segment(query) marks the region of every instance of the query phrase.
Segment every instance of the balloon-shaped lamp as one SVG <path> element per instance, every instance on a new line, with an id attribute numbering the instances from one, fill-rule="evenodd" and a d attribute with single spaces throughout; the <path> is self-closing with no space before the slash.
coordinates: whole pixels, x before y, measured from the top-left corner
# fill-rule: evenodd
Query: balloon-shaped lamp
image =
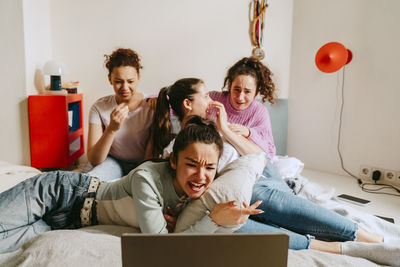
<path id="1" fill-rule="evenodd" d="M 50 89 L 58 91 L 61 90 L 61 75 L 67 74 L 68 70 L 64 63 L 59 61 L 52 60 L 45 63 L 43 70 L 44 74 L 46 74 L 50 75 L 51 86 Z"/>
<path id="2" fill-rule="evenodd" d="M 326 73 L 330 73 L 335 72 L 342 68 L 345 65 L 349 63 L 352 59 L 352 52 L 345 47 L 345 46 L 340 43 L 336 42 L 331 42 L 322 46 L 318 51 L 315 57 L 315 63 L 319 70 Z"/>

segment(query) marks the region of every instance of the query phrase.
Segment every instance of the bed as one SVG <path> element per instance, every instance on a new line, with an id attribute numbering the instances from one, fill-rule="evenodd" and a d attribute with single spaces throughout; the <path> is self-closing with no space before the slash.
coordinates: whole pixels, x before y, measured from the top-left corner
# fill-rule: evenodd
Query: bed
<path id="1" fill-rule="evenodd" d="M 108 225 L 98 225 L 75 230 L 60 230 L 48 232 L 36 237 L 14 252 L 4 254 L 0 254 L 0 266 L 122 266 L 120 236 L 124 233 L 134 233 L 140 231 L 134 228 Z M 319 186 L 306 177 L 302 176 L 303 164 L 298 160 L 293 158 L 281 156 L 274 159 L 274 163 L 280 170 L 286 181 L 295 183 L 293 188 L 297 194 L 356 221 L 368 229 L 388 235 L 394 238 L 400 238 L 400 225 L 389 223 L 372 215 L 341 203 L 335 198 L 332 190 Z M 299 251 L 289 250 L 288 255 L 288 266 L 360 266 L 364 267 L 371 266 L 380 266 L 367 255 L 360 255 L 356 257 L 326 253 L 310 250 L 303 250 Z M 0 161 L 0 192 L 1 192 L 25 179 L 40 173 L 37 169 L 31 167 L 12 164 Z M 380 244 L 371 249 L 378 251 L 391 251 L 394 257 L 400 257 L 400 243 L 394 245 Z M 275 127 L 286 140 L 285 134 L 287 122 L 287 113 L 282 115 L 281 110 L 279 121 L 285 121 L 283 126 Z M 275 142 L 283 144 L 279 146 L 280 155 L 286 153 L 286 142 L 275 138 Z M 284 107 L 279 107 L 287 110 L 287 101 L 282 101 Z M 271 112 L 272 124 L 276 123 L 273 112 Z"/>
<path id="2" fill-rule="evenodd" d="M 123 233 L 134 233 L 140 231 L 134 228 L 108 225 L 100 225 L 74 230 L 60 230 L 48 232 L 36 237 L 32 240 L 28 242 L 20 249 L 12 253 L 0 254 L 0 266 L 79 266 L 83 265 L 94 266 L 122 266 L 121 258 L 120 237 Z M 354 210 L 349 206 L 341 204 L 332 205 L 336 201 L 328 198 L 326 189 L 318 187 L 315 183 L 307 181 L 305 177 L 300 176 L 303 180 L 302 189 L 299 194 L 332 209 L 338 209 L 338 207 L 352 214 L 352 219 L 358 220 L 361 223 L 368 223 L 369 227 L 391 231 L 391 234 L 400 236 L 400 229 L 399 225 L 391 224 L 368 214 Z M 380 266 L 371 261 L 358 257 L 353 257 L 342 255 L 338 255 L 309 250 L 296 251 L 289 249 L 288 266 Z M 3 191 L 22 180 L 41 172 L 31 167 L 9 164 L 5 162 L 0 162 L 0 191 Z M 322 199 L 320 192 L 324 193 Z"/>

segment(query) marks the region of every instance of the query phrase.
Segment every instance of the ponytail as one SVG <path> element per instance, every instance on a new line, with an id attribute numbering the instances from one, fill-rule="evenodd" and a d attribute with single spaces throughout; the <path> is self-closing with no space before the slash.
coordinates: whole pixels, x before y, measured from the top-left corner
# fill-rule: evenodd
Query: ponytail
<path id="1" fill-rule="evenodd" d="M 183 101 L 186 99 L 193 100 L 193 95 L 197 93 L 197 85 L 204 82 L 202 80 L 195 78 L 185 78 L 177 81 L 172 85 L 161 89 L 157 99 L 156 109 L 152 125 L 152 135 L 151 137 L 152 145 L 151 149 L 152 157 L 158 158 L 164 149 L 175 136 L 171 133 L 172 129 L 170 118 L 170 110 L 172 109 L 173 112 L 181 122 L 185 116 L 185 111 L 183 107 Z"/>
<path id="2" fill-rule="evenodd" d="M 160 90 L 157 100 L 156 109 L 153 120 L 151 132 L 152 132 L 151 140 L 152 142 L 152 150 L 151 148 L 152 157 L 158 158 L 162 151 L 164 147 L 166 147 L 173 138 L 171 131 L 172 126 L 170 120 L 170 107 L 168 98 L 168 91 L 169 87 L 165 87 Z"/>

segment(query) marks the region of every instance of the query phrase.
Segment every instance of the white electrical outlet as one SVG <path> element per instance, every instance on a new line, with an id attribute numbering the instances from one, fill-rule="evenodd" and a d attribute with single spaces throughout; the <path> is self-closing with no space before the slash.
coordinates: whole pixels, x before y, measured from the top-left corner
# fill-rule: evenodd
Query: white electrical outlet
<path id="1" fill-rule="evenodd" d="M 385 183 L 390 184 L 394 186 L 396 186 L 400 185 L 400 171 L 397 171 L 385 169 L 383 175 L 382 179 L 383 178 L 382 182 Z"/>
<path id="2" fill-rule="evenodd" d="M 362 180 L 369 180 L 369 182 L 372 178 L 372 167 L 370 166 L 365 165 L 361 165 L 360 168 L 360 170 L 359 175 Z"/>
<path id="3" fill-rule="evenodd" d="M 390 181 L 395 180 L 396 174 L 396 172 L 389 170 L 385 170 L 384 180 L 385 178 L 385 180 L 389 180 Z"/>
<path id="4" fill-rule="evenodd" d="M 379 183 L 386 183 L 391 184 L 396 186 L 400 185 L 400 171 L 397 171 L 380 168 L 375 167 L 366 165 L 361 165 L 360 167 L 359 176 L 362 180 L 370 182 L 374 182 L 373 177 L 373 173 L 378 170 L 381 174 L 380 178 L 376 181 Z"/>

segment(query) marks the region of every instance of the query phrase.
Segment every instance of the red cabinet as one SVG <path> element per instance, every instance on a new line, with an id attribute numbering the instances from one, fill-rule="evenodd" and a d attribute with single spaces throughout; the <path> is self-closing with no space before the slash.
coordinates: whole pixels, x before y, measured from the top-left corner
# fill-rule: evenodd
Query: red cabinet
<path id="1" fill-rule="evenodd" d="M 70 94 L 66 95 L 33 95 L 28 97 L 29 124 L 30 140 L 31 166 L 38 168 L 67 168 L 84 153 L 84 137 L 82 113 L 82 94 Z"/>

